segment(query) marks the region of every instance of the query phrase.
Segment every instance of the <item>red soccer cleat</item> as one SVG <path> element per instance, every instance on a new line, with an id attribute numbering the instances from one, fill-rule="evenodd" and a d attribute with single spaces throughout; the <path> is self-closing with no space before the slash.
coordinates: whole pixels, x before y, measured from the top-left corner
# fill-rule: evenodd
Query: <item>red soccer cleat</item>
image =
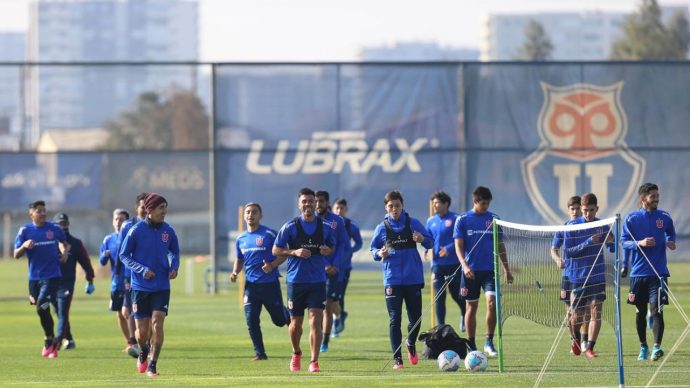
<path id="1" fill-rule="evenodd" d="M 585 355 L 589 358 L 591 359 L 597 357 L 596 353 L 591 349 L 587 349 L 585 352 Z"/>
<path id="2" fill-rule="evenodd" d="M 148 365 L 148 358 L 144 358 L 144 361 L 141 361 L 141 356 L 137 358 L 137 369 L 139 373 L 144 373 L 147 371 Z"/>
<path id="3" fill-rule="evenodd" d="M 301 354 L 293 354 L 291 358 L 290 366 L 290 371 L 296 372 L 301 370 Z"/>
<path id="4" fill-rule="evenodd" d="M 58 353 L 60 346 L 58 343 L 54 342 L 52 346 L 49 348 L 50 350 L 47 356 L 49 358 L 56 358 L 58 357 Z"/>
<path id="5" fill-rule="evenodd" d="M 418 363 L 418 354 L 417 356 L 415 345 L 407 345 L 408 355 L 408 359 L 412 365 L 417 365 Z"/>
<path id="6" fill-rule="evenodd" d="M 402 359 L 398 358 L 397 358 L 394 360 L 393 369 L 403 369 L 403 363 Z"/>
<path id="7" fill-rule="evenodd" d="M 312 373 L 316 373 L 320 372 L 318 361 L 314 361 L 309 364 L 309 366 L 308 371 Z"/>
<path id="8" fill-rule="evenodd" d="M 576 356 L 578 356 L 581 354 L 581 350 L 580 346 L 579 341 L 575 340 L 572 340 L 571 347 L 571 353 Z"/>

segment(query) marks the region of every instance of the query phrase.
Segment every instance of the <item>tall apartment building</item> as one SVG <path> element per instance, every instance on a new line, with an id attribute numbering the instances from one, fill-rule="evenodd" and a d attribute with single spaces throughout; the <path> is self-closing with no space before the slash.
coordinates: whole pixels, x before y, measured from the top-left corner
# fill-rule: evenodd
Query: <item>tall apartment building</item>
<path id="1" fill-rule="evenodd" d="M 31 4 L 28 59 L 37 62 L 149 62 L 198 61 L 198 3 L 194 0 L 39 0 Z M 42 131 L 49 129 L 101 128 L 106 121 L 113 118 L 124 109 L 131 108 L 137 97 L 143 91 L 164 91 L 173 87 L 191 89 L 196 86 L 197 72 L 193 66 L 133 66 L 95 65 L 89 66 L 41 66 L 33 71 L 31 90 L 32 131 L 27 146 L 35 145 Z"/>
<path id="2" fill-rule="evenodd" d="M 628 13 L 617 12 L 589 11 L 587 12 L 567 12 L 523 14 L 492 14 L 485 16 L 482 25 L 482 29 L 480 49 L 480 60 L 487 61 L 514 60 L 518 58 L 519 52 L 525 41 L 525 28 L 531 19 L 540 23 L 553 44 L 552 60 L 607 60 L 610 56 L 610 50 L 612 43 L 622 35 L 622 26 Z M 662 18 L 666 20 L 675 12 L 683 12 L 688 17 L 688 8 L 680 6 L 661 7 L 662 13 Z"/>
<path id="3" fill-rule="evenodd" d="M 23 73 L 23 69 L 19 66 L 2 66 L 0 69 L 0 97 L 0 150 L 14 150 L 19 148 L 19 139 L 21 128 L 23 91 L 21 82 Z M 0 62 L 21 62 L 25 60 L 26 36 L 25 32 L 0 32 Z"/>

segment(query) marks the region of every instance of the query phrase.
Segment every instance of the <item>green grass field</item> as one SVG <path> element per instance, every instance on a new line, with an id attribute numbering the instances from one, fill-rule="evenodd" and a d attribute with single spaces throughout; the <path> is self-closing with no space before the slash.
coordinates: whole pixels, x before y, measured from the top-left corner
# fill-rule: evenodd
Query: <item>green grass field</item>
<path id="1" fill-rule="evenodd" d="M 416 367 L 406 363 L 403 371 L 394 371 L 388 363 L 391 356 L 388 339 L 388 321 L 379 272 L 354 272 L 347 298 L 347 309 L 350 314 L 345 332 L 331 341 L 330 352 L 322 355 L 320 362 L 323 373 L 314 375 L 305 372 L 293 373 L 288 371 L 290 349 L 287 329 L 274 327 L 266 314 L 262 315 L 262 325 L 269 361 L 250 362 L 253 352 L 238 299 L 236 285 L 216 296 L 203 294 L 202 271 L 208 264 L 194 263 L 195 295 L 185 295 L 185 264 L 179 278 L 173 282 L 170 315 L 166 321 L 165 343 L 158 367 L 161 376 L 153 380 L 135 371 L 135 360 L 120 351 L 125 347 L 113 313 L 107 311 L 109 296 L 109 278 L 96 278 L 96 293 L 89 297 L 83 292 L 84 280 L 78 280 L 71 314 L 72 328 L 77 345 L 76 350 L 62 351 L 57 359 L 45 359 L 40 356 L 42 333 L 35 310 L 27 301 L 26 260 L 18 260 L 0 260 L 0 386 L 121 386 L 132 383 L 160 386 L 240 386 L 353 386 L 364 384 L 368 387 L 411 386 L 533 386 L 557 332 L 520 318 L 508 318 L 504 327 L 506 373 L 498 374 L 496 360 L 490 360 L 488 372 L 472 374 L 465 371 L 446 373 L 438 371 L 435 360 L 422 360 Z M 569 338 L 563 338 L 540 386 L 612 386 L 618 384 L 613 329 L 605 323 L 596 348 L 600 356 L 594 360 L 568 355 Z M 632 307 L 624 305 L 624 354 L 626 386 L 645 386 L 660 363 L 635 361 L 639 345 L 635 333 Z M 690 384 L 690 341 L 685 341 L 664 366 L 651 385 L 677 386 Z M 690 266 L 673 265 L 671 286 L 686 312 L 690 312 Z M 667 353 L 685 326 L 676 310 L 670 307 L 666 310 L 666 332 L 664 346 Z M 429 328 L 429 302 L 425 297 L 423 331 Z M 450 323 L 457 325 L 456 308 L 450 307 Z M 308 354 L 308 337 L 305 333 L 302 340 L 303 350 Z M 478 324 L 478 333 L 484 333 L 483 317 Z"/>

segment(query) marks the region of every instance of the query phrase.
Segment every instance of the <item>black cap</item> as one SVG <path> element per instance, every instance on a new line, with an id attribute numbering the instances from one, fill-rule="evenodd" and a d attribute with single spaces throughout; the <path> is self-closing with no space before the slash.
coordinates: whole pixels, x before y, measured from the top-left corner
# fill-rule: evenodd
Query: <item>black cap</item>
<path id="1" fill-rule="evenodd" d="M 54 217 L 54 221 L 59 223 L 64 222 L 69 222 L 69 218 L 67 214 L 63 213 L 59 213 Z"/>

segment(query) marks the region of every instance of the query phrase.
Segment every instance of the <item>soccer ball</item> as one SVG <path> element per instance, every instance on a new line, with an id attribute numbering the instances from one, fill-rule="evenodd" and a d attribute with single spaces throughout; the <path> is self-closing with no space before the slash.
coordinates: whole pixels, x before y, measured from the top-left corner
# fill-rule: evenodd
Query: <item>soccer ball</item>
<path id="1" fill-rule="evenodd" d="M 451 372 L 456 371 L 460 368 L 461 360 L 459 356 L 455 351 L 449 350 L 445 350 L 439 354 L 438 359 L 437 357 L 438 362 L 438 366 L 441 371 Z"/>
<path id="2" fill-rule="evenodd" d="M 485 354 L 479 351 L 473 351 L 468 353 L 465 359 L 465 369 L 471 372 L 479 371 L 483 371 L 487 369 L 488 365 L 488 360 Z"/>

